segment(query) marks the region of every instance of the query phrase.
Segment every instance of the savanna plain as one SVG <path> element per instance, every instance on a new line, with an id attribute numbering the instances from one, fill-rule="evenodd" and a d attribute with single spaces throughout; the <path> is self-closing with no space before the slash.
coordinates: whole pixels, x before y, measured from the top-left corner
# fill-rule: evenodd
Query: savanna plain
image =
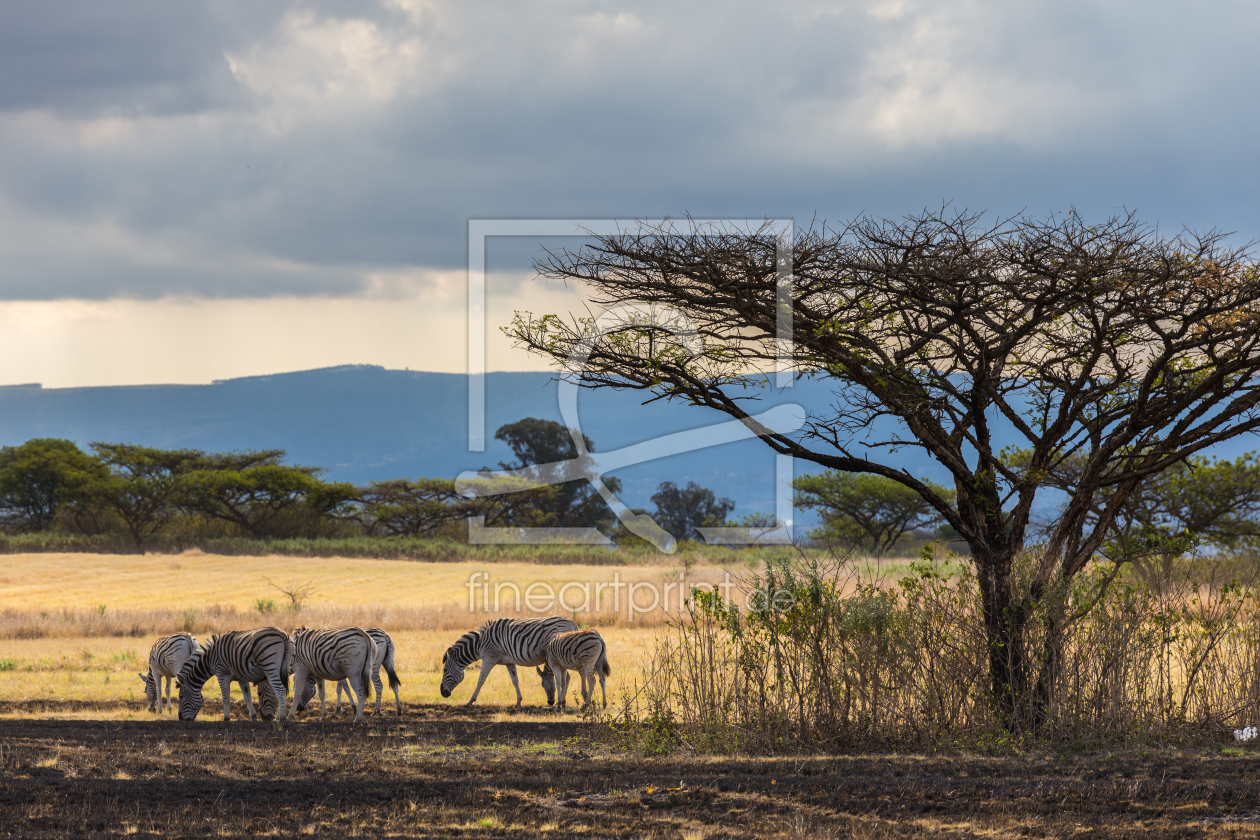
<path id="1" fill-rule="evenodd" d="M 672 838 L 957 836 L 962 837 L 1250 837 L 1260 834 L 1260 763 L 1252 743 L 1103 750 L 867 752 L 716 756 L 675 743 L 667 749 L 646 748 L 643 738 L 625 738 L 625 709 L 651 674 L 653 651 L 671 616 L 660 609 L 632 613 L 606 589 L 600 602 L 582 601 L 583 584 L 640 583 L 639 607 L 677 580 L 718 584 L 748 567 L 705 563 L 686 571 L 670 564 L 609 567 L 499 563 L 440 563 L 332 558 L 222 557 L 193 553 L 178 555 L 11 555 L 0 558 L 0 829 L 8 837 L 135 836 L 649 837 Z M 204 639 L 214 632 L 257 626 L 353 626 L 383 626 L 397 642 L 403 713 L 396 716 L 389 691 L 381 713 L 354 725 L 346 706 L 322 719 L 315 705 L 284 729 L 249 720 L 235 691 L 232 722 L 222 722 L 213 681 L 201 717 L 192 724 L 148 712 L 137 672 L 146 669 L 148 648 L 158 636 L 185 629 Z M 546 706 L 536 675 L 521 669 L 522 709 L 504 669 L 495 669 L 474 707 L 463 706 L 475 685 L 476 667 L 448 701 L 438 694 L 441 653 L 456 637 L 490 617 L 483 596 L 501 583 L 498 615 L 532 614 L 512 593 L 535 583 L 554 592 L 571 583 L 562 612 L 601 629 L 613 669 L 606 712 L 557 714 Z"/>

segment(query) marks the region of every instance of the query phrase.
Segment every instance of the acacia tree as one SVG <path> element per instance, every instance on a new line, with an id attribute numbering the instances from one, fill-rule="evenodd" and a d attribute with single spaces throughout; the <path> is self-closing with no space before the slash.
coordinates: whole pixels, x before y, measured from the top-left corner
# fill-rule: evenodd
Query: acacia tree
<path id="1" fill-rule="evenodd" d="M 1218 232 L 1163 237 L 1130 214 L 1091 225 L 1075 213 L 989 222 L 979 215 L 941 210 L 894 221 L 863 216 L 835 230 L 814 226 L 788 241 L 766 227 L 646 225 L 601 237 L 585 248 L 546 253 L 535 267 L 542 276 L 586 283 L 596 306 L 640 305 L 597 334 L 591 319 L 518 314 L 509 332 L 523 345 L 552 357 L 587 387 L 632 388 L 718 410 L 743 421 L 774 450 L 839 471 L 873 473 L 905 485 L 929 503 L 969 545 L 980 588 L 993 700 L 1007 726 L 1038 725 L 1049 701 L 1064 631 L 1051 616 L 1043 648 L 1029 652 L 1024 643 L 1040 604 L 1081 572 L 1108 538 L 1116 515 L 1139 484 L 1192 454 L 1260 426 L 1260 278 L 1246 248 L 1233 247 Z M 834 385 L 835 403 L 828 412 L 811 415 L 802 435 L 777 434 L 749 417 L 757 383 L 786 354 L 800 376 L 821 377 Z M 1017 588 L 1013 565 L 1025 545 L 1034 498 L 1058 463 L 1078 454 L 1087 462 L 1060 518 L 1040 548 L 1028 583 Z M 903 470 L 878 461 L 878 451 L 914 447 L 949 471 L 956 495 L 952 500 Z M 999 424 L 1031 451 L 1023 469 L 1004 463 L 994 441 Z M 780 294 L 779 259 L 790 256 L 789 294 Z M 775 340 L 781 320 L 793 327 L 790 347 Z M 679 338 L 684 320 L 693 332 Z"/>
<path id="2" fill-rule="evenodd" d="M 1232 549 L 1244 544 L 1254 545 L 1260 537 L 1260 459 L 1249 452 L 1233 461 L 1200 456 L 1191 457 L 1140 483 L 1116 513 L 1110 552 L 1129 559 L 1142 577 L 1157 590 L 1171 583 L 1174 559 L 1201 542 Z M 1046 484 L 1073 495 L 1088 461 L 1080 454 L 1062 460 L 1046 477 Z M 1025 467 L 1030 456 L 1028 449 L 1006 451 L 1003 458 L 1014 467 Z M 1104 494 L 1094 499 L 1091 517 L 1105 509 L 1108 499 Z"/>
<path id="3" fill-rule="evenodd" d="M 796 491 L 795 504 L 800 507 L 818 509 L 824 522 L 818 536 L 837 538 L 852 542 L 864 541 L 877 556 L 891 551 L 911 533 L 940 523 L 941 515 L 923 496 L 901 483 L 881 476 L 827 471 L 798 477 L 792 483 Z M 925 480 L 926 485 L 936 494 L 952 502 L 953 491 Z"/>
<path id="4" fill-rule="evenodd" d="M 110 473 L 89 484 L 81 494 L 85 500 L 115 513 L 123 521 L 138 549 L 144 540 L 160 532 L 179 514 L 188 474 L 206 466 L 207 456 L 199 450 L 165 450 L 129 444 L 115 444 L 98 442 L 91 445 L 98 459 L 110 469 Z"/>

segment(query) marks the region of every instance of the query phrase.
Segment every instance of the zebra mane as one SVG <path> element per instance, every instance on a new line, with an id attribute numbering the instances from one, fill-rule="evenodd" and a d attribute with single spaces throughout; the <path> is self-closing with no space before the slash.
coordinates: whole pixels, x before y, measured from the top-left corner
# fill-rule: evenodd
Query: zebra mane
<path id="1" fill-rule="evenodd" d="M 185 661 L 177 677 L 177 682 L 182 685 L 193 673 L 197 669 L 205 655 L 210 650 L 214 643 L 213 638 L 210 643 L 204 648 L 198 647 Z"/>
<path id="2" fill-rule="evenodd" d="M 480 648 L 481 636 L 485 633 L 491 622 L 488 622 L 482 626 L 464 634 L 449 647 L 443 658 L 443 663 L 455 653 L 455 661 L 457 665 L 464 667 L 480 658 Z"/>

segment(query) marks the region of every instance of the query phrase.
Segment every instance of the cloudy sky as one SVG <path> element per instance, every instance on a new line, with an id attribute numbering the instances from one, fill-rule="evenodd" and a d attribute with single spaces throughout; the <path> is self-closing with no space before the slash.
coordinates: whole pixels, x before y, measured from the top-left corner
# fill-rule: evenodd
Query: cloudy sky
<path id="1" fill-rule="evenodd" d="M 1260 7 L 1253 3 L 901 2 L 468 2 L 265 2 L 261 0 L 6 0 L 0 7 L 0 383 L 40 381 L 47 386 L 202 381 L 347 363 L 456 372 L 465 368 L 465 279 L 469 218 L 779 217 L 845 219 L 864 211 L 892 217 L 949 201 L 974 209 L 1042 214 L 1074 206 L 1096 218 L 1128 207 L 1165 229 L 1217 227 L 1260 236 L 1257 157 Z M 508 240 L 490 248 L 488 358 L 491 369 L 539 369 L 541 362 L 509 347 L 496 330 L 516 308 L 555 312 L 577 306 L 580 292 L 534 281 L 527 263 L 541 242 Z"/>

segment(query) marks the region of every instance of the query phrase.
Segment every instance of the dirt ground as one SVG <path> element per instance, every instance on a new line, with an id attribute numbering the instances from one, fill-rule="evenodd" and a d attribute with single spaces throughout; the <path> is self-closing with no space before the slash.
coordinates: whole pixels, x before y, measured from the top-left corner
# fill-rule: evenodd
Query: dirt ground
<path id="1" fill-rule="evenodd" d="M 114 836 L 286 836 L 752 838 L 953 836 L 962 837 L 1251 837 L 1260 834 L 1260 756 L 1254 751 L 1016 757 L 870 755 L 781 758 L 646 757 L 602 745 L 580 719 L 537 713 L 507 714 L 495 707 L 406 706 L 401 720 L 391 714 L 355 725 L 345 716 L 322 723 L 310 715 L 277 732 L 270 723 L 200 719 L 195 725 L 157 717 L 143 721 L 52 719 L 57 715 L 117 714 L 117 703 L 25 703 L 29 717 L 0 719 L 0 833 L 7 837 Z"/>

